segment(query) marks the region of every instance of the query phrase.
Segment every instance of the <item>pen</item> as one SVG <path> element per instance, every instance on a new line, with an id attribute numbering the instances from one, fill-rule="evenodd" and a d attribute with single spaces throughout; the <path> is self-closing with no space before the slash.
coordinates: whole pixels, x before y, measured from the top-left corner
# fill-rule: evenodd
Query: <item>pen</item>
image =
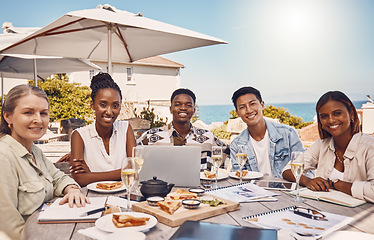
<path id="1" fill-rule="evenodd" d="M 92 210 L 82 214 L 81 217 L 90 215 L 100 212 L 104 211 L 110 208 L 110 206 L 106 206 L 106 207 L 99 208 L 99 209 Z"/>
<path id="2" fill-rule="evenodd" d="M 324 217 L 317 216 L 313 214 L 303 212 L 299 211 L 295 211 L 295 209 L 293 212 L 298 215 L 309 218 L 316 220 L 321 220 L 326 221 L 328 220 Z"/>

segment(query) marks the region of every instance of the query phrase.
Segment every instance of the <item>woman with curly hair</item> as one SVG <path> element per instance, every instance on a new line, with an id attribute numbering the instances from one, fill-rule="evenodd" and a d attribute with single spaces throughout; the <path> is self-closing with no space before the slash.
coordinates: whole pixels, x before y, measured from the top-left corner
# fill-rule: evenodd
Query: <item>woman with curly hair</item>
<path id="1" fill-rule="evenodd" d="M 116 121 L 121 109 L 122 95 L 119 87 L 114 81 L 108 73 L 100 73 L 93 77 L 90 85 L 91 91 L 91 107 L 94 112 L 96 117 L 94 123 L 84 127 L 77 129 L 72 133 L 71 144 L 70 170 L 73 177 L 81 186 L 85 186 L 90 183 L 100 181 L 108 180 L 117 181 L 121 180 L 120 172 L 121 170 L 121 164 L 125 157 L 131 156 L 132 150 L 136 145 L 133 131 L 128 121 Z"/>

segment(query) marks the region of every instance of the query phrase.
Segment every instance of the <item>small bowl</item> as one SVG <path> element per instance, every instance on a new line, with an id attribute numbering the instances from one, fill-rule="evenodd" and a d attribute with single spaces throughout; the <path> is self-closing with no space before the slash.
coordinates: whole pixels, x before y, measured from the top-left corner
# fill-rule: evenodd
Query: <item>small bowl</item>
<path id="1" fill-rule="evenodd" d="M 199 201 L 201 200 L 191 199 L 185 199 L 187 200 L 183 200 L 182 203 L 184 207 L 190 209 L 194 209 L 198 208 L 201 202 Z"/>
<path id="2" fill-rule="evenodd" d="M 199 195 L 199 197 L 202 196 L 204 194 L 205 190 L 201 188 L 192 188 L 188 190 L 190 191 L 188 192 L 196 193 L 198 197 Z"/>
<path id="3" fill-rule="evenodd" d="M 149 205 L 152 206 L 157 206 L 157 203 L 161 201 L 162 201 L 166 200 L 162 197 L 156 196 L 151 196 L 153 197 L 149 197 L 146 199 Z"/>

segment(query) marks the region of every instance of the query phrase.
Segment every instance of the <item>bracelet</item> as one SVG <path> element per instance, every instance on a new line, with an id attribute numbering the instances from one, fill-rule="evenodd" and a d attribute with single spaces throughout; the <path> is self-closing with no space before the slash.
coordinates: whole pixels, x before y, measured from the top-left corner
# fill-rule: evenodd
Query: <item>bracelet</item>
<path id="1" fill-rule="evenodd" d="M 335 190 L 336 190 L 335 186 L 333 181 L 331 181 L 332 188 Z"/>

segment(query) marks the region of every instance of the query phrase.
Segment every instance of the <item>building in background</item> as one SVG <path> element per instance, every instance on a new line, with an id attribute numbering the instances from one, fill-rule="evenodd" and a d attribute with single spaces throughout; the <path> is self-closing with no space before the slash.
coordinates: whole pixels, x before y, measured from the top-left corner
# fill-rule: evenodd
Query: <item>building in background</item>
<path id="1" fill-rule="evenodd" d="M 168 117 L 170 120 L 170 113 L 169 109 L 170 105 L 170 96 L 174 90 L 181 87 L 181 82 L 180 71 L 184 66 L 180 64 L 159 56 L 155 56 L 139 60 L 132 63 L 123 63 L 113 62 L 113 72 L 112 77 L 122 90 L 123 100 L 134 105 L 139 110 L 140 110 L 149 103 L 151 107 L 155 107 L 155 113 L 161 117 Z M 81 85 L 89 86 L 93 76 L 100 72 L 96 70 L 90 70 L 92 71 L 68 73 L 69 81 L 83 84 Z M 107 62 L 103 62 L 91 61 L 101 67 L 103 72 L 106 72 Z"/>

